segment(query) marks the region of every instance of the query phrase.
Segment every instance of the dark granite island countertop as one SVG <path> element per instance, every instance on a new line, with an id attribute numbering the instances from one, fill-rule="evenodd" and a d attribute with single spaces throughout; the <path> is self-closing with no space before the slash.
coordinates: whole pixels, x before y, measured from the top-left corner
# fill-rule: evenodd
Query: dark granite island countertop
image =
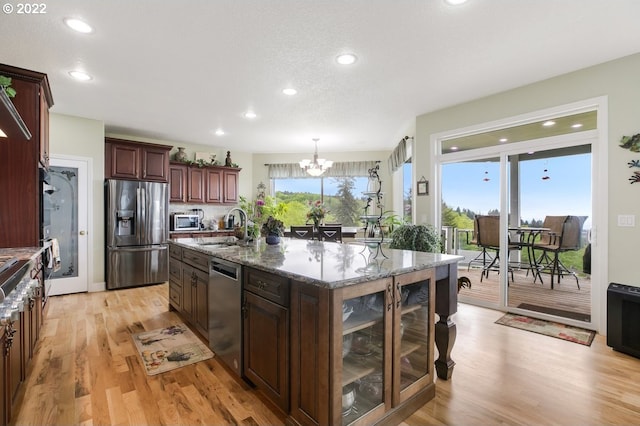
<path id="1" fill-rule="evenodd" d="M 226 242 L 227 238 L 200 238 L 172 239 L 171 243 L 206 254 L 304 282 L 327 288 L 337 288 L 413 271 L 456 263 L 464 257 L 452 255 L 418 252 L 383 248 L 382 252 L 386 257 L 381 254 L 374 258 L 375 251 L 359 244 L 325 242 L 286 238 L 282 238 L 279 245 L 268 245 L 262 241 L 257 244 L 246 246 L 229 245 L 213 246 L 211 244 Z"/>

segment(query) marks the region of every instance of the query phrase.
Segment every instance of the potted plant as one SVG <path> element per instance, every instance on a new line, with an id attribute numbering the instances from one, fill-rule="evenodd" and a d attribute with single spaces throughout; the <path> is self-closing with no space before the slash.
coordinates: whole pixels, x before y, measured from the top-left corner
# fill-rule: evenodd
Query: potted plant
<path id="1" fill-rule="evenodd" d="M 388 235 L 392 233 L 395 228 L 405 223 L 403 219 L 392 211 L 390 210 L 382 213 L 382 219 L 380 228 L 384 235 Z"/>
<path id="2" fill-rule="evenodd" d="M 441 237 L 439 233 L 431 226 L 423 225 L 403 224 L 395 229 L 391 235 L 391 240 L 389 247 L 393 249 L 398 249 L 418 251 L 437 253 L 441 253 L 443 248 Z"/>
<path id="3" fill-rule="evenodd" d="M 274 218 L 273 216 L 269 216 L 267 220 L 263 224 L 261 229 L 263 234 L 266 236 L 266 243 L 274 245 L 280 243 L 280 237 L 284 235 L 284 226 L 283 222 L 279 220 Z"/>

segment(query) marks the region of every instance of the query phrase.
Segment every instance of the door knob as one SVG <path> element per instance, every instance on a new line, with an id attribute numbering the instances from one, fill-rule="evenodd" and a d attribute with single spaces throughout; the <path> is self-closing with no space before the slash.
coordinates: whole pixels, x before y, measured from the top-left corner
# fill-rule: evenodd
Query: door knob
<path id="1" fill-rule="evenodd" d="M 80 236 L 81 235 L 85 235 L 87 233 L 84 231 L 79 231 Z"/>

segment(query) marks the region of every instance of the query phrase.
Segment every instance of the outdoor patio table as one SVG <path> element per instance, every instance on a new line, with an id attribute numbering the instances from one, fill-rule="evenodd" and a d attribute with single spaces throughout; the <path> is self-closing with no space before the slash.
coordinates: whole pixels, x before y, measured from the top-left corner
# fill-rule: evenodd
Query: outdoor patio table
<path id="1" fill-rule="evenodd" d="M 543 283 L 538 263 L 535 257 L 534 248 L 534 244 L 536 240 L 542 233 L 549 232 L 550 228 L 538 227 L 508 227 L 509 231 L 514 233 L 519 237 L 519 241 L 512 241 L 512 243 L 516 243 L 521 247 L 526 247 L 529 261 L 529 268 L 534 276 L 534 284 L 539 277 L 541 284 Z"/>

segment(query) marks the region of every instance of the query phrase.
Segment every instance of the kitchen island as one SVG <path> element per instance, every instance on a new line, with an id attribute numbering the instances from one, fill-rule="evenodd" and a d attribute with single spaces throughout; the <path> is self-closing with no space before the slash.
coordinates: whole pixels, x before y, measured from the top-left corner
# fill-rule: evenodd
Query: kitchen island
<path id="1" fill-rule="evenodd" d="M 242 375 L 257 386 L 270 400 L 286 414 L 290 424 L 365 424 L 396 422 L 408 416 L 435 395 L 434 372 L 434 342 L 439 343 L 439 358 L 435 364 L 441 363 L 445 377 L 449 377 L 454 364 L 449 357 L 455 336 L 455 326 L 448 317 L 455 312 L 457 287 L 456 268 L 461 257 L 399 250 L 383 249 L 384 256 L 373 257 L 373 252 L 363 245 L 333 243 L 283 238 L 279 245 L 269 246 L 262 242 L 251 246 L 225 245 L 225 238 L 171 239 L 170 292 L 188 291 L 187 297 L 197 296 L 198 276 L 193 271 L 191 281 L 182 276 L 182 290 L 172 285 L 177 281 L 179 258 L 188 272 L 203 259 L 214 257 L 243 265 L 243 289 L 242 302 L 244 350 Z M 173 308 L 182 313 L 180 296 L 171 296 Z M 436 326 L 434 313 L 439 310 L 440 319 Z"/>

